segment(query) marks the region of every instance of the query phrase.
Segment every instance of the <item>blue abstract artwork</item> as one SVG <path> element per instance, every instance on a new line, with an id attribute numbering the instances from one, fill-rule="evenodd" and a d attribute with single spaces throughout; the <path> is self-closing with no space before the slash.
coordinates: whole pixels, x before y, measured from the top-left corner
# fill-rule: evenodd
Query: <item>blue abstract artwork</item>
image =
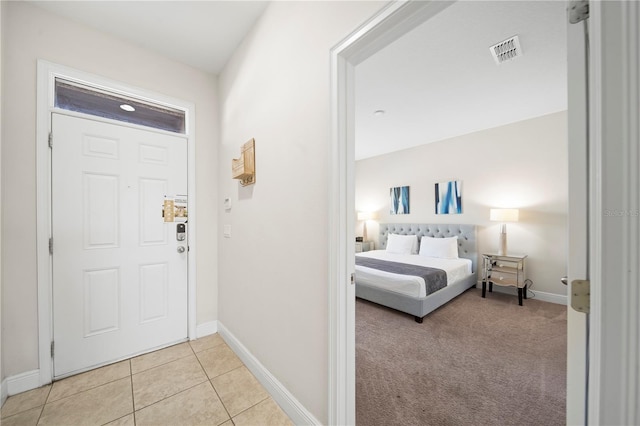
<path id="1" fill-rule="evenodd" d="M 395 187 L 390 189 L 390 195 L 391 203 L 390 214 L 409 214 L 410 211 L 409 206 L 409 186 L 405 186 L 401 187 Z"/>
<path id="2" fill-rule="evenodd" d="M 448 181 L 448 182 L 435 183 L 435 214 L 462 214 L 461 182 L 459 181 Z"/>

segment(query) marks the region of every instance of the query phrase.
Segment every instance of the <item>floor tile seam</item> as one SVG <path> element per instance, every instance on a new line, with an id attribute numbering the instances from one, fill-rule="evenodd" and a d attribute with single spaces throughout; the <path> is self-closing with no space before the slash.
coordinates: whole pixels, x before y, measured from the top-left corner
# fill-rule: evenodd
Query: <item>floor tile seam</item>
<path id="1" fill-rule="evenodd" d="M 187 355 L 179 357 L 163 363 L 138 371 L 134 373 L 132 372 L 133 368 L 131 368 L 131 376 L 137 375 L 155 368 L 165 366 L 173 362 L 190 357 L 191 356 L 196 356 L 197 359 L 196 353 L 192 353 Z"/>
<path id="2" fill-rule="evenodd" d="M 150 407 L 158 403 L 167 399 L 178 395 L 191 389 L 209 381 L 207 378 L 206 380 L 197 383 L 189 387 L 172 394 L 166 396 L 161 399 L 150 404 L 140 408 L 136 408 L 135 403 L 135 395 L 133 401 L 134 413 L 142 410 L 148 407 Z"/>
<path id="3" fill-rule="evenodd" d="M 13 414 L 9 416 L 3 417 L 0 418 L 2 421 L 0 424 L 2 424 L 2 422 L 6 421 L 11 418 L 25 413 L 25 412 L 39 408 L 41 409 L 40 414 L 38 418 L 38 422 L 44 408 L 45 404 L 43 404 L 24 410 L 22 410 Z"/>
<path id="4" fill-rule="evenodd" d="M 130 415 L 134 414 L 133 411 L 132 413 L 128 413 L 115 419 L 110 420 L 100 426 L 105 426 L 113 422 L 124 418 Z M 135 415 L 134 417 L 134 426 L 135 424 Z"/>
<path id="5" fill-rule="evenodd" d="M 197 354 L 193 348 L 191 344 L 191 340 L 189 340 L 186 342 L 188 346 L 191 350 L 193 354 L 197 356 Z"/>
<path id="6" fill-rule="evenodd" d="M 27 408 L 21 410 L 9 416 L 2 416 L 1 412 L 1 408 L 3 408 L 9 400 L 9 399 L 13 397 L 16 397 L 21 394 L 19 394 L 13 395 L 8 398 L 0 409 L 0 419 L 4 420 L 4 419 L 15 416 L 15 415 L 20 414 L 33 409 L 46 405 L 48 399 L 52 388 L 53 386 L 51 385 L 47 385 L 49 386 L 49 390 L 44 400 L 44 403 L 40 404 Z"/>
<path id="7" fill-rule="evenodd" d="M 240 366 L 233 368 L 223 373 L 221 373 L 215 376 L 210 378 L 211 381 L 222 376 L 230 373 L 243 367 L 247 368 L 247 369 L 251 374 L 254 378 L 255 376 L 251 372 L 246 366 L 243 362 Z"/>
<path id="8" fill-rule="evenodd" d="M 272 397 L 269 395 L 268 394 L 265 398 L 257 402 L 251 406 L 243 410 L 235 415 L 232 419 L 239 416 L 240 415 L 245 412 L 252 409 L 253 408 L 267 400 Z"/>
<path id="9" fill-rule="evenodd" d="M 129 360 L 130 380 L 131 398 L 133 414 L 134 426 L 136 425 L 135 406 L 135 401 L 133 385 L 133 378 L 131 360 L 130 358 Z"/>
<path id="10" fill-rule="evenodd" d="M 196 355 L 197 354 L 208 350 L 215 349 L 213 348 L 217 347 L 227 343 L 223 341 L 218 343 L 213 345 L 214 346 L 204 348 L 199 351 L 196 351 L 192 346 L 192 349 Z"/>
<path id="11" fill-rule="evenodd" d="M 90 391 L 126 378 L 132 376 L 129 374 L 103 383 L 102 383 L 71 394 L 66 395 L 58 399 L 49 401 L 49 397 L 51 396 L 51 390 L 49 393 L 46 400 L 45 405 L 57 402 L 70 397 L 79 395 L 86 392 Z M 53 385 L 50 387 L 53 388 Z"/>
<path id="12" fill-rule="evenodd" d="M 111 381 L 95 387 L 70 395 L 64 397 L 51 402 L 47 401 L 44 406 L 46 409 L 46 406 L 49 406 L 60 402 L 67 399 L 74 397 L 76 397 L 82 394 L 99 388 L 100 387 L 108 385 L 124 379 L 129 378 L 130 382 L 131 383 L 132 383 L 131 376 L 126 376 L 115 380 Z M 41 413 L 41 417 L 44 410 L 44 408 L 43 409 Z M 133 394 L 132 396 L 132 403 L 133 401 Z M 132 413 L 126 413 L 128 414 L 126 415 L 130 414 Z M 37 421 L 40 421 L 40 417 L 39 420 Z"/>
<path id="13" fill-rule="evenodd" d="M 194 350 L 194 354 L 202 370 L 204 371 L 205 375 L 208 379 L 210 381 L 211 379 L 208 374 L 206 369 L 203 365 L 202 362 L 195 351 Z"/>
<path id="14" fill-rule="evenodd" d="M 233 425 L 234 424 L 235 424 L 232 420 L 232 417 L 225 404 L 223 400 L 215 387 L 211 381 L 211 379 L 208 381 L 213 390 L 221 403 L 223 407 L 223 408 L 227 414 L 228 418 L 229 419 L 224 421 L 227 422 L 225 421 L 231 420 Z M 220 424 L 223 424 L 224 422 L 223 423 Z"/>
<path id="15" fill-rule="evenodd" d="M 41 419 L 44 412 L 45 407 L 47 403 L 48 398 L 49 398 L 53 388 L 53 383 L 52 383 L 49 388 L 49 390 L 47 393 L 47 397 L 45 398 L 45 402 L 42 406 L 36 424 L 37 425 L 39 424 Z"/>
<path id="16" fill-rule="evenodd" d="M 232 368 L 232 369 L 212 377 L 210 377 L 208 372 L 207 371 L 207 370 L 202 363 L 199 357 L 198 358 L 196 354 L 196 357 L 201 366 L 204 371 L 206 376 L 208 377 L 210 381 L 225 374 L 227 374 L 237 369 L 242 367 L 246 367 L 244 363 L 238 358 L 241 364 L 240 366 Z"/>

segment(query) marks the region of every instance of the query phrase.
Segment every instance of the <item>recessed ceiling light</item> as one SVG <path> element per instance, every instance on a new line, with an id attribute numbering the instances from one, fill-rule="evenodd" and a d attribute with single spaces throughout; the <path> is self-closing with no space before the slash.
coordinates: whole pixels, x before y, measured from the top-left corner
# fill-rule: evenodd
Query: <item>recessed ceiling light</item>
<path id="1" fill-rule="evenodd" d="M 131 112 L 135 111 L 135 108 L 132 106 L 128 104 L 124 104 L 120 105 L 120 107 L 121 109 L 126 111 Z"/>
<path id="2" fill-rule="evenodd" d="M 372 113 L 376 116 L 381 116 L 385 114 L 387 112 L 384 110 L 377 110 Z"/>

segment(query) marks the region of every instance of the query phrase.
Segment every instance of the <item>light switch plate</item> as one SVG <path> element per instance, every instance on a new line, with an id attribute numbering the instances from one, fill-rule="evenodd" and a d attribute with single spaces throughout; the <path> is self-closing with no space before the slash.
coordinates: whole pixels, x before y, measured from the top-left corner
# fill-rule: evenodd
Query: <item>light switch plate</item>
<path id="1" fill-rule="evenodd" d="M 232 205 L 231 202 L 231 198 L 229 197 L 225 197 L 224 202 L 224 206 L 225 210 L 230 210 Z"/>
<path id="2" fill-rule="evenodd" d="M 231 225 L 224 225 L 224 232 L 223 234 L 225 238 L 230 238 L 231 236 L 231 229 L 232 231 Z"/>

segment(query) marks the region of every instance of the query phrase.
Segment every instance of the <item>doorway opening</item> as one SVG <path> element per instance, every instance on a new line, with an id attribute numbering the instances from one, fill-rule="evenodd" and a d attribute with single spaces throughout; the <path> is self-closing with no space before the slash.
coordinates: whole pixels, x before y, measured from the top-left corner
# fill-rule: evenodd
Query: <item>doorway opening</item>
<path id="1" fill-rule="evenodd" d="M 330 322 L 332 343 L 336 349 L 331 351 L 329 417 L 333 423 L 355 423 L 355 354 L 352 330 L 355 323 L 354 313 L 353 258 L 356 244 L 353 240 L 355 233 L 354 173 L 355 109 L 354 93 L 356 66 L 425 21 L 432 18 L 452 3 L 432 2 L 419 4 L 410 2 L 399 5 L 393 4 L 388 6 L 369 22 L 332 50 L 333 111 L 333 170 L 331 185 L 333 195 L 330 207 L 331 252 L 335 254 L 330 263 Z"/>
<path id="2" fill-rule="evenodd" d="M 464 305 L 468 318 L 515 300 L 515 288 L 493 286 L 494 292 L 481 299 L 479 290 L 470 291 L 447 302 L 424 318 L 424 326 L 416 328 L 411 321 L 394 324 L 395 335 L 381 332 L 390 321 L 378 306 L 356 300 L 357 421 L 367 423 L 387 415 L 406 423 L 462 423 L 465 413 L 472 410 L 481 424 L 483 415 L 499 419 L 505 412 L 491 410 L 488 401 L 503 391 L 503 402 L 518 394 L 508 390 L 508 384 L 523 378 L 520 368 L 509 369 L 509 351 L 496 349 L 502 345 L 525 348 L 528 341 L 516 342 L 525 333 L 549 342 L 548 350 L 540 354 L 525 349 L 522 356 L 536 385 L 528 389 L 522 381 L 517 388 L 546 409 L 537 421 L 557 424 L 565 419 L 566 337 L 566 306 L 537 302 L 546 298 L 566 305 L 565 288 L 558 279 L 566 272 L 567 230 L 564 219 L 567 213 L 566 60 L 565 4 L 559 3 L 455 3 L 355 67 L 355 210 L 361 212 L 373 207 L 379 222 L 369 221 L 369 230 L 393 226 L 391 233 L 404 233 L 395 224 L 442 224 L 442 231 L 455 238 L 452 223 L 478 226 L 477 278 L 482 279 L 482 254 L 496 253 L 499 224 L 488 221 L 491 207 L 518 208 L 527 218 L 509 225 L 509 255 L 522 255 L 528 290 L 523 308 L 514 312 L 522 320 L 511 340 L 512 327 L 501 328 L 491 317 L 474 321 L 474 325 L 439 329 L 438 319 Z M 406 278 L 386 284 L 387 276 L 371 278 L 371 268 L 356 267 L 356 290 L 358 297 L 396 308 L 397 304 L 387 293 L 377 298 L 370 286 L 411 296 L 408 301 L 422 301 L 423 294 L 410 292 Z M 360 264 L 372 258 L 414 264 L 428 261 L 447 271 L 447 291 L 456 285 L 455 273 L 436 260 L 452 254 L 429 250 L 402 258 L 381 250 L 357 255 Z M 451 180 L 461 183 L 462 211 L 458 214 L 441 214 L 434 185 Z M 489 48 L 507 35 L 520 34 L 522 51 L 528 54 L 497 65 Z M 389 189 L 398 186 L 410 189 L 410 203 L 401 213 L 390 204 Z M 495 362 L 502 374 L 515 380 L 494 382 L 496 375 L 477 380 Z M 461 410 L 439 410 L 437 403 L 456 382 L 456 392 L 445 399 Z M 515 400 L 507 403 L 515 415 L 534 407 L 537 403 L 522 404 Z M 552 327 L 530 310 L 532 305 L 549 308 L 544 320 L 554 318 Z M 485 332 L 497 333 L 495 339 L 473 339 Z M 495 292 L 508 289 L 513 296 L 503 298 Z M 447 372 L 447 380 L 432 371 L 438 363 L 438 371 Z M 461 364 L 448 370 L 447 364 L 456 358 Z M 559 221 L 538 211 L 556 212 Z M 472 252 L 460 246 L 460 258 Z M 464 393 L 479 394 L 474 403 Z M 378 339 L 368 339 L 375 328 Z M 445 288 L 434 293 L 444 297 Z M 547 237 L 533 240 L 530 234 Z M 424 403 L 412 402 L 409 394 Z M 453 348 L 460 343 L 466 351 Z M 537 375 L 542 364 L 546 372 Z M 473 357 L 474 350 L 485 355 Z M 383 389 L 390 389 L 386 399 Z"/>

